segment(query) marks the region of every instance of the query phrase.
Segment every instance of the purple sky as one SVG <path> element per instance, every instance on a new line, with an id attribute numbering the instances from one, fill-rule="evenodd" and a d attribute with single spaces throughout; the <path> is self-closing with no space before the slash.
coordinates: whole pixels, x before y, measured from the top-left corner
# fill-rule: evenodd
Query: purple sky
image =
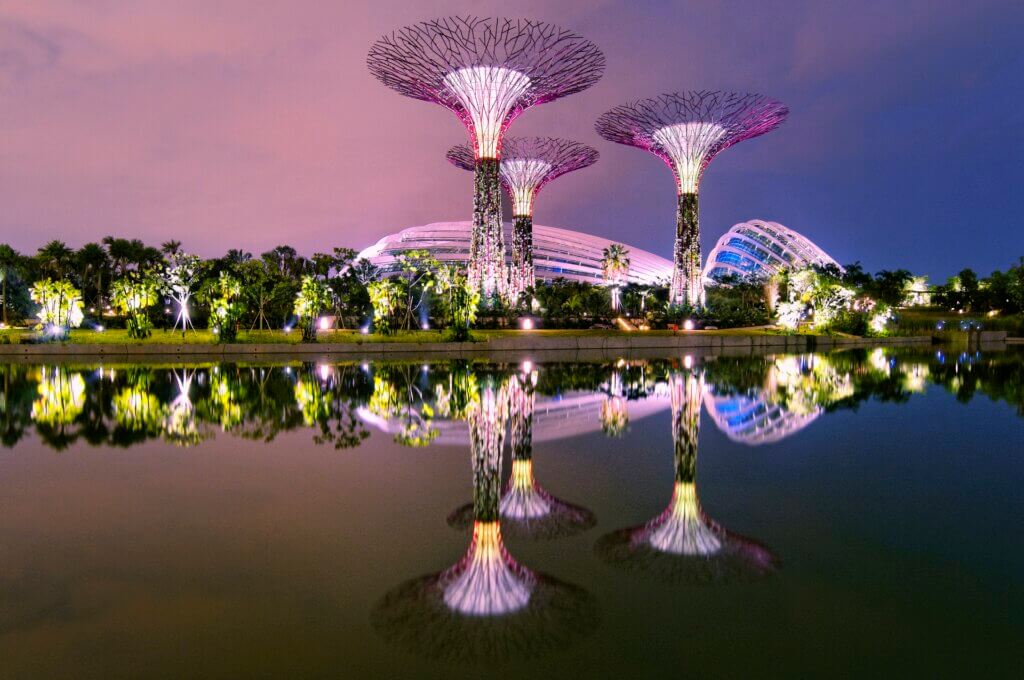
<path id="1" fill-rule="evenodd" d="M 670 170 L 652 155 L 601 141 L 591 126 L 597 115 L 618 103 L 670 90 L 698 88 L 754 90 L 784 101 L 793 111 L 782 129 L 726 150 L 713 162 L 702 183 L 702 225 L 705 253 L 728 226 L 750 218 L 773 219 L 804 233 L 844 263 L 859 259 L 871 270 L 904 266 L 940 279 L 967 265 L 984 273 L 1013 264 L 1024 252 L 1024 48 L 1024 4 L 1017 0 L 965 3 L 940 0 L 867 2 L 644 2 L 640 1 L 418 2 L 167 0 L 4 0 L 0 15 L 0 239 L 29 252 L 53 237 L 75 246 L 111 233 L 156 242 L 174 237 L 204 256 L 239 247 L 256 253 L 285 242 L 307 254 L 342 244 L 358 248 L 402 226 L 470 217 L 471 176 L 444 161 L 446 148 L 467 138 L 454 116 L 441 107 L 401 97 L 372 79 L 365 66 L 366 51 L 379 35 L 401 25 L 448 13 L 524 16 L 558 23 L 593 40 L 607 53 L 606 77 L 589 91 L 529 110 L 514 123 L 510 133 L 564 136 L 594 145 L 603 153 L 598 165 L 561 178 L 545 189 L 536 206 L 537 222 L 592 232 L 669 256 L 674 232 L 674 188 Z"/>

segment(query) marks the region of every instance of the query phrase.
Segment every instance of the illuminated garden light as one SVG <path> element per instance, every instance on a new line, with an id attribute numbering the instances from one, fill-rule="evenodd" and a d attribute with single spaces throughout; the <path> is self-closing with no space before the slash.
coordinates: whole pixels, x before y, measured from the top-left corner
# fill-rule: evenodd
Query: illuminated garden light
<path id="1" fill-rule="evenodd" d="M 522 330 L 533 330 L 535 326 L 533 319 L 529 318 L 525 318 L 520 321 L 520 325 Z"/>
<path id="2" fill-rule="evenodd" d="M 363 335 L 369 334 L 370 330 L 368 326 L 363 326 L 365 327 L 361 327 L 360 331 Z"/>
<path id="3" fill-rule="evenodd" d="M 455 113 L 468 131 L 473 151 L 474 185 L 474 214 L 469 263 L 469 279 L 488 303 L 497 295 L 504 294 L 507 281 L 501 210 L 499 168 L 504 133 L 515 118 L 531 106 L 548 102 L 588 88 L 601 77 L 605 64 L 604 55 L 593 43 L 551 24 L 522 19 L 453 17 L 431 20 L 402 28 L 378 40 L 371 48 L 367 60 L 370 72 L 387 86 L 408 97 L 441 104 Z"/>
<path id="4" fill-rule="evenodd" d="M 687 331 L 692 331 L 695 327 L 695 322 L 691 319 L 686 319 L 683 324 L 683 329 Z"/>
<path id="5" fill-rule="evenodd" d="M 699 236 L 698 196 L 701 177 L 711 160 L 724 149 L 739 142 L 768 132 L 779 126 L 788 114 L 788 109 L 780 103 L 760 95 L 709 91 L 685 91 L 680 93 L 669 93 L 617 107 L 600 116 L 595 126 L 598 133 L 607 140 L 643 149 L 656 155 L 671 167 L 676 180 L 678 198 L 676 239 L 674 249 L 674 269 L 670 289 L 670 303 L 698 306 L 704 303 Z"/>
<path id="6" fill-rule="evenodd" d="M 421 327 L 423 331 L 424 330 L 429 330 L 430 327 L 428 323 L 424 322 Z"/>
<path id="7" fill-rule="evenodd" d="M 328 330 L 331 324 L 329 319 L 326 317 L 321 317 L 318 322 L 319 328 L 321 330 Z"/>
<path id="8" fill-rule="evenodd" d="M 98 332 L 103 332 L 105 329 L 103 325 L 96 325 L 95 327 L 95 331 Z"/>
<path id="9" fill-rule="evenodd" d="M 596 162 L 599 155 L 596 150 L 584 144 L 564 139 L 545 137 L 521 138 L 510 137 L 503 141 L 499 171 L 501 184 L 510 198 L 513 210 L 513 224 L 511 266 L 509 277 L 508 297 L 515 303 L 521 294 L 534 285 L 533 245 L 533 212 L 536 196 L 545 185 L 563 174 L 584 168 Z M 447 151 L 447 158 L 455 166 L 472 171 L 476 170 L 477 160 L 473 149 L 467 145 L 456 145 Z"/>

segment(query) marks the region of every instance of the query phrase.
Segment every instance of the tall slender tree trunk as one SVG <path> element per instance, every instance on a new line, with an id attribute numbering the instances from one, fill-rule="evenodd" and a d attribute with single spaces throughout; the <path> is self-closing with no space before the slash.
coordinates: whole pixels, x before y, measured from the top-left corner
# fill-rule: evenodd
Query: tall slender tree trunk
<path id="1" fill-rule="evenodd" d="M 505 255 L 501 207 L 500 164 L 499 159 L 481 158 L 476 160 L 474 174 L 474 211 L 470 250 L 469 277 L 472 283 L 480 289 L 484 304 L 490 306 L 506 289 Z"/>
<path id="2" fill-rule="evenodd" d="M 674 268 L 670 291 L 670 303 L 675 304 L 688 304 L 695 307 L 703 305 L 704 295 L 702 279 L 699 227 L 698 193 L 681 193 L 678 198 L 677 215 L 677 232 L 674 249 Z"/>
<path id="3" fill-rule="evenodd" d="M 512 264 L 509 278 L 510 284 L 509 296 L 514 305 L 518 300 L 520 295 L 528 288 L 534 285 L 534 271 L 532 238 L 533 220 L 532 215 L 515 215 L 514 220 L 512 247 Z"/>

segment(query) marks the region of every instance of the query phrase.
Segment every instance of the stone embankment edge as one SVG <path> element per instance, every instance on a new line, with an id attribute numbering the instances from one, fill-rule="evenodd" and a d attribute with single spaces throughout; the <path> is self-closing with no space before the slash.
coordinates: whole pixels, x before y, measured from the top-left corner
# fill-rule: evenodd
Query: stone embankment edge
<path id="1" fill-rule="evenodd" d="M 122 358 L 145 357 L 222 357 L 227 358 L 266 357 L 276 355 L 363 356 L 444 355 L 454 357 L 485 357 L 492 354 L 557 351 L 562 352 L 634 352 L 686 350 L 738 353 L 775 350 L 808 351 L 883 346 L 923 346 L 932 344 L 931 336 L 917 336 L 878 338 L 855 338 L 797 335 L 715 335 L 694 333 L 671 336 L 521 336 L 495 339 L 478 343 L 390 343 L 368 342 L 362 343 L 181 345 L 165 344 L 38 344 L 0 345 L 0 357 L 115 357 Z"/>

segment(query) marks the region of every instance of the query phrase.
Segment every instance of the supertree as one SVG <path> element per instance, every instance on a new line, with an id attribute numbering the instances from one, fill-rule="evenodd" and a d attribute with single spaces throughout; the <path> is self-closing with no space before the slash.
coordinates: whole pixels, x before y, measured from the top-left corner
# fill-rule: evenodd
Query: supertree
<path id="1" fill-rule="evenodd" d="M 527 19 L 452 17 L 431 20 L 402 28 L 381 38 L 372 46 L 367 59 L 370 72 L 386 85 L 406 96 L 440 104 L 455 112 L 469 132 L 474 158 L 474 226 L 471 240 L 469 275 L 488 301 L 500 292 L 505 277 L 499 175 L 503 136 L 510 123 L 527 108 L 579 92 L 594 84 L 603 75 L 605 56 L 592 42 L 557 26 Z"/>
<path id="2" fill-rule="evenodd" d="M 676 237 L 674 247 L 674 268 L 670 291 L 671 304 L 703 305 L 703 291 L 699 234 L 698 192 L 702 174 L 712 159 L 722 150 L 739 142 L 771 131 L 781 124 L 788 114 L 787 106 L 761 95 L 699 90 L 664 94 L 613 108 L 599 117 L 595 125 L 598 134 L 610 141 L 643 149 L 656 155 L 672 168 L 676 180 L 678 196 Z"/>
<path id="3" fill-rule="evenodd" d="M 500 181 L 511 201 L 513 212 L 512 258 L 508 293 L 512 301 L 516 301 L 523 292 L 534 285 L 532 238 L 534 201 L 541 188 L 561 175 L 590 166 L 597 161 L 599 153 L 591 147 L 571 140 L 548 137 L 510 138 L 504 140 L 499 168 Z M 469 145 L 456 145 L 448 151 L 447 158 L 453 165 L 467 170 L 476 171 L 479 162 Z"/>
<path id="4" fill-rule="evenodd" d="M 512 376 L 506 381 L 504 393 L 508 400 L 508 419 L 510 423 L 510 442 L 512 453 L 512 472 L 498 504 L 499 514 L 503 532 L 509 536 L 537 539 L 554 539 L 573 535 L 593 527 L 597 523 L 593 513 L 584 508 L 564 501 L 550 494 L 536 482 L 533 467 L 532 425 L 535 406 L 535 386 L 537 379 L 537 370 L 530 368 Z M 452 512 L 448 519 L 450 525 L 463 529 L 472 525 L 475 518 L 474 504 L 468 504 Z"/>
<path id="5" fill-rule="evenodd" d="M 675 478 L 671 502 L 661 514 L 642 526 L 613 532 L 599 539 L 594 549 L 600 557 L 611 564 L 646 572 L 669 582 L 708 583 L 765 576 L 775 570 L 777 562 L 771 551 L 757 542 L 726 530 L 706 516 L 700 505 L 696 483 L 696 471 L 699 419 L 704 390 L 702 379 L 696 370 L 687 369 L 670 373 L 669 380 L 672 414 Z"/>
<path id="6" fill-rule="evenodd" d="M 441 572 L 408 581 L 386 594 L 374 609 L 370 622 L 385 640 L 427 657 L 457 662 L 490 662 L 562 649 L 595 629 L 599 617 L 594 598 L 586 591 L 534 571 L 518 563 L 505 549 L 499 517 L 499 499 L 501 462 L 508 411 L 507 387 L 498 375 L 478 375 L 476 395 L 467 402 L 466 414 L 470 430 L 470 444 L 473 473 L 472 536 L 467 551 L 457 563 Z"/>

